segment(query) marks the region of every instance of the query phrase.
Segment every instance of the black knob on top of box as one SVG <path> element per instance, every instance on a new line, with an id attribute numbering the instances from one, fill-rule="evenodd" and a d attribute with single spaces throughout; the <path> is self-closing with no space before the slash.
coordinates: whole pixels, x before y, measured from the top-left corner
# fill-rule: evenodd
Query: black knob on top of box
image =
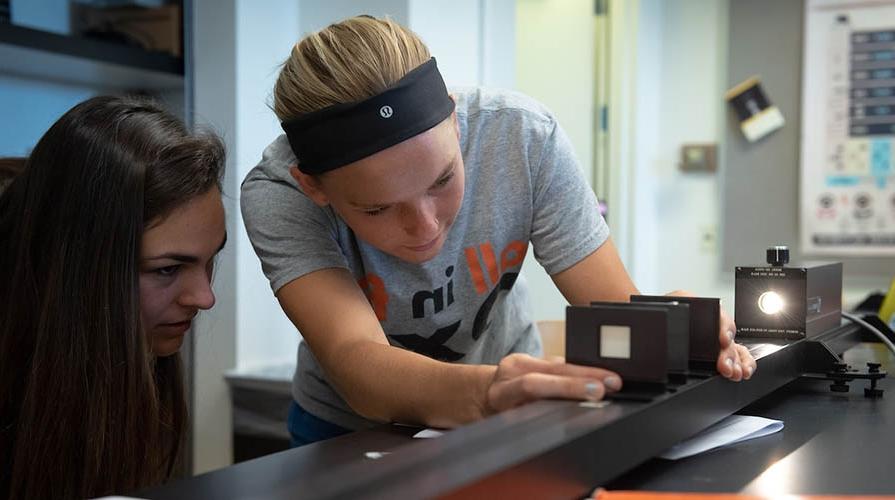
<path id="1" fill-rule="evenodd" d="M 776 266 L 778 267 L 786 265 L 790 258 L 788 246 L 774 246 L 768 248 L 766 254 L 766 262 L 772 266 Z"/>

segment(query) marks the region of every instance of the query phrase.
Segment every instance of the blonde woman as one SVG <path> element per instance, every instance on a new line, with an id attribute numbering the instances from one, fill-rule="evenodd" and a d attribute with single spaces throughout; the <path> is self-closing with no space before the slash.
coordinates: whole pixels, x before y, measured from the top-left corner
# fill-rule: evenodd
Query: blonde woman
<path id="1" fill-rule="evenodd" d="M 274 109 L 286 133 L 275 140 L 242 184 L 242 210 L 249 235 L 282 308 L 302 334 L 289 423 L 294 446 L 391 421 L 452 428 L 540 398 L 596 399 L 621 388 L 622 379 L 611 371 L 539 359 L 540 340 L 528 310 L 527 290 L 518 275 L 529 246 L 570 304 L 626 300 L 637 291 L 618 256 L 594 196 L 580 172 L 567 137 L 546 108 L 521 94 L 474 89 L 449 93 L 427 48 L 413 32 L 389 20 L 360 16 L 335 24 L 300 41 L 283 67 L 274 90 Z M 734 324 L 725 316 L 720 327 L 719 372 L 734 381 L 750 377 L 756 365 L 746 349 L 733 343 Z"/>

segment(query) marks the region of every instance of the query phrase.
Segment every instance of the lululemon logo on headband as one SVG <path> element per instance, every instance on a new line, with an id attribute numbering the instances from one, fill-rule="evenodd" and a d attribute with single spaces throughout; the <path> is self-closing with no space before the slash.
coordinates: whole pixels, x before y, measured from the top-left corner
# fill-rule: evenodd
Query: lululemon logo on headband
<path id="1" fill-rule="evenodd" d="M 390 118 L 393 114 L 393 110 L 390 105 L 385 105 L 380 108 L 379 113 L 383 118 Z"/>

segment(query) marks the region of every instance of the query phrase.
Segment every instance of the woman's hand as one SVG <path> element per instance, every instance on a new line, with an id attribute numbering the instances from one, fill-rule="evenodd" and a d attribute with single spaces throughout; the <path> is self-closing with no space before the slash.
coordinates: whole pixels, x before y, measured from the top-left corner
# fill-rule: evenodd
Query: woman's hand
<path id="1" fill-rule="evenodd" d="M 502 358 L 487 390 L 485 415 L 500 412 L 536 400 L 549 398 L 596 401 L 602 399 L 607 392 L 614 392 L 621 389 L 622 381 L 618 374 L 605 369 L 564 363 L 564 359 L 544 360 L 529 355 L 516 353 Z"/>
<path id="2" fill-rule="evenodd" d="M 757 367 L 755 360 L 746 347 L 734 342 L 736 327 L 733 321 L 725 311 L 721 309 L 720 316 L 719 343 L 720 351 L 716 366 L 719 373 L 726 378 L 734 381 L 747 380 L 752 376 Z"/>
<path id="3" fill-rule="evenodd" d="M 716 366 L 719 373 L 723 376 L 733 381 L 748 380 L 754 373 L 757 367 L 755 360 L 747 348 L 734 342 L 736 327 L 735 323 L 725 311 L 721 308 L 719 326 L 719 342 L 720 350 Z M 680 290 L 666 294 L 670 296 L 695 296 L 689 292 Z"/>

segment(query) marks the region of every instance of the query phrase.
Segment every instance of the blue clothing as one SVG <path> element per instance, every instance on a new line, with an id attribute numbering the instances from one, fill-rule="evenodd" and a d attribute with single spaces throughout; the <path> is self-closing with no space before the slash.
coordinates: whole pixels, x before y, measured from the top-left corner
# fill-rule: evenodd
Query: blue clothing
<path id="1" fill-rule="evenodd" d="M 291 436 L 290 443 L 293 448 L 340 436 L 350 432 L 350 430 L 321 419 L 309 413 L 300 406 L 293 400 L 290 407 L 288 417 L 288 429 Z"/>

